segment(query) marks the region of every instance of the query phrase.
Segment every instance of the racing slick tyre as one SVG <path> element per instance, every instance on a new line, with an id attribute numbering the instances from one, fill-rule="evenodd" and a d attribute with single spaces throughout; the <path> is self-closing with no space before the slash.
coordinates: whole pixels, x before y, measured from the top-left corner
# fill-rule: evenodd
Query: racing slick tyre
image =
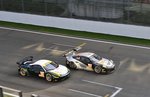
<path id="1" fill-rule="evenodd" d="M 101 73 L 102 71 L 102 67 L 98 65 L 94 67 L 95 74 L 96 73 Z"/>
<path id="2" fill-rule="evenodd" d="M 52 82 L 53 80 L 53 78 L 51 74 L 49 73 L 47 73 L 45 77 L 48 82 Z"/>
<path id="3" fill-rule="evenodd" d="M 72 69 L 77 69 L 77 66 L 72 62 L 66 62 L 67 66 Z"/>
<path id="4" fill-rule="evenodd" d="M 21 76 L 27 76 L 28 74 L 28 73 L 27 69 L 23 68 L 20 68 L 19 73 Z"/>

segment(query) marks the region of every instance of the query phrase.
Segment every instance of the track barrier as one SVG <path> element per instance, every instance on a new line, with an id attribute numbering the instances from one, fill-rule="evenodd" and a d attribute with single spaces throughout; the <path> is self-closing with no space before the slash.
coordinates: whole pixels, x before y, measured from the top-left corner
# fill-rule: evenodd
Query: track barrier
<path id="1" fill-rule="evenodd" d="M 2 86 L 0 86 L 0 97 L 4 97 L 4 95 L 6 95 L 12 97 L 24 97 L 22 95 L 22 91 L 10 88 Z"/>
<path id="2" fill-rule="evenodd" d="M 3 90 L 0 86 L 0 97 L 3 97 Z"/>
<path id="3" fill-rule="evenodd" d="M 2 86 L 0 86 L 0 97 L 4 97 L 6 96 L 13 97 L 24 97 L 22 91 L 10 88 Z M 39 95 L 33 94 L 32 93 L 31 97 L 41 97 Z M 5 95 L 5 96 L 4 96 L 4 95 Z"/>

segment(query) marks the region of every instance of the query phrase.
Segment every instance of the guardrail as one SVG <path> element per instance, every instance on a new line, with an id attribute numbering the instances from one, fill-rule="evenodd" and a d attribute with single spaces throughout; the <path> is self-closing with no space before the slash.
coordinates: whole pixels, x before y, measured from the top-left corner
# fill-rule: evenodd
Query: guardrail
<path id="1" fill-rule="evenodd" d="M 4 95 L 6 95 L 14 97 L 24 97 L 22 95 L 22 91 L 10 88 L 2 86 L 0 86 L 0 97 L 4 97 Z"/>
<path id="2" fill-rule="evenodd" d="M 12 97 L 23 97 L 23 95 L 22 91 L 10 88 L 2 86 L 0 86 L 0 97 L 5 97 L 5 95 Z M 35 94 L 32 94 L 31 97 L 41 97 Z"/>

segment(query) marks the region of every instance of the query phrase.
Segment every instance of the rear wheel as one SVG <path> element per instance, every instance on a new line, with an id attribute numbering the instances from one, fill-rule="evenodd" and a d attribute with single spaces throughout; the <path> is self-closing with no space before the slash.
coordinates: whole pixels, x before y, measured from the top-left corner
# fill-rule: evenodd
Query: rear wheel
<path id="1" fill-rule="evenodd" d="M 66 61 L 67 66 L 72 69 L 77 69 L 77 66 L 72 62 Z"/>
<path id="2" fill-rule="evenodd" d="M 53 79 L 51 74 L 49 73 L 47 73 L 46 76 L 46 80 L 50 82 L 52 82 Z"/>
<path id="3" fill-rule="evenodd" d="M 95 73 L 101 73 L 102 71 L 102 67 L 100 66 L 95 66 L 94 69 Z"/>
<path id="4" fill-rule="evenodd" d="M 28 74 L 28 73 L 27 69 L 23 68 L 20 68 L 19 73 L 21 76 L 27 76 Z"/>

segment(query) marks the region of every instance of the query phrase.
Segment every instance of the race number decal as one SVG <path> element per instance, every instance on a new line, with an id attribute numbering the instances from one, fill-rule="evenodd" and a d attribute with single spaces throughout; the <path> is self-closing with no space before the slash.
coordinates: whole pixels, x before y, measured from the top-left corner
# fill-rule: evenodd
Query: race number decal
<path id="1" fill-rule="evenodd" d="M 92 64 L 88 64 L 88 67 L 91 68 L 92 68 Z"/>
<path id="2" fill-rule="evenodd" d="M 44 72 L 40 71 L 39 77 L 44 77 Z"/>

